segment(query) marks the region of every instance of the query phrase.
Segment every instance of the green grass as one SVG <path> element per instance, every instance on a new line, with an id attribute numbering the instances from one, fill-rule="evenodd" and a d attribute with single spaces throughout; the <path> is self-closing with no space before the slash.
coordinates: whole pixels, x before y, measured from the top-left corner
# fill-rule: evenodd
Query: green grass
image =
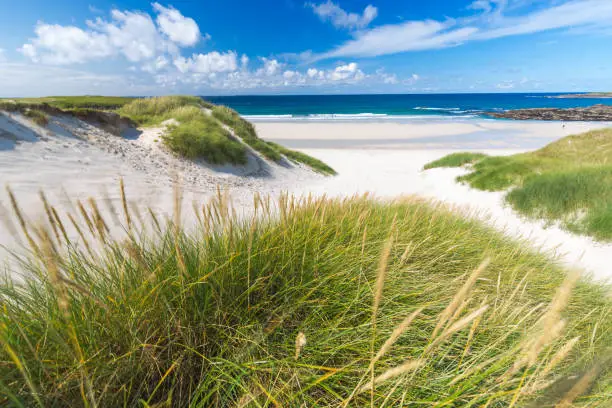
<path id="1" fill-rule="evenodd" d="M 185 158 L 192 159 L 204 159 L 208 162 L 214 164 L 224 164 L 228 163 L 237 164 L 247 164 L 246 152 L 243 145 L 237 141 L 233 140 L 228 132 L 224 129 L 212 118 L 203 115 L 188 121 L 182 122 L 175 126 L 171 126 L 168 131 L 162 138 L 166 145 L 174 152 Z"/>
<path id="2" fill-rule="evenodd" d="M 320 173 L 328 175 L 337 174 L 332 168 L 319 160 L 305 154 L 260 139 L 251 123 L 245 120 L 236 112 L 224 106 L 217 106 L 198 97 L 192 96 L 169 96 L 149 98 L 135 98 L 92 96 L 76 96 L 72 97 L 56 97 L 0 99 L 0 110 L 44 113 L 45 106 L 58 109 L 82 118 L 89 117 L 97 110 L 107 110 L 114 111 L 123 117 L 129 119 L 138 126 L 159 126 L 162 122 L 173 119 L 179 122 L 164 139 L 165 144 L 175 153 L 190 159 L 204 159 L 214 164 L 243 164 L 247 162 L 246 149 L 220 126 L 209 119 L 202 109 L 209 109 L 218 121 L 231 128 L 242 141 L 271 161 L 280 162 L 283 156 L 294 162 L 305 164 Z M 37 116 L 34 120 L 42 122 L 42 116 Z"/>
<path id="3" fill-rule="evenodd" d="M 266 158 L 275 162 L 281 161 L 281 155 L 276 148 L 259 138 L 253 125 L 249 122 L 240 117 L 238 113 L 231 109 L 224 106 L 215 106 L 212 110 L 213 116 L 226 125 L 233 129 L 236 134 L 244 140 L 247 144 L 260 153 Z"/>
<path id="4" fill-rule="evenodd" d="M 513 208 L 526 216 L 560 222 L 569 230 L 594 237 L 600 240 L 612 240 L 612 176 L 612 129 L 604 129 L 564 138 L 537 151 L 509 156 L 483 157 L 473 164 L 472 171 L 458 179 L 477 189 L 492 191 L 511 189 L 506 198 Z M 437 163 L 455 163 L 454 159 L 448 156 Z M 435 162 L 429 164 L 425 168 L 438 167 Z M 460 166 L 460 160 L 455 165 Z"/>
<path id="5" fill-rule="evenodd" d="M 170 126 L 167 133 L 163 138 L 165 145 L 172 151 L 180 156 L 190 159 L 203 159 L 210 163 L 220 165 L 229 163 L 234 164 L 247 164 L 246 148 L 238 141 L 233 139 L 231 135 L 220 125 L 218 121 L 206 114 L 202 109 L 204 105 L 201 98 L 189 96 L 167 96 L 154 98 L 138 99 L 124 106 L 118 111 L 121 115 L 129 118 L 141 126 L 158 126 L 164 121 L 172 119 L 178 122 L 178 124 Z"/>
<path id="6" fill-rule="evenodd" d="M 331 167 L 319 160 L 303 153 L 289 149 L 275 143 L 265 141 L 259 138 L 253 125 L 249 122 L 240 117 L 238 113 L 228 107 L 222 106 L 216 106 L 212 108 L 213 116 L 223 123 L 232 128 L 236 133 L 240 137 L 250 146 L 268 159 L 277 162 L 281 160 L 282 156 L 287 157 L 291 161 L 304 164 L 318 172 L 327 175 L 334 175 L 337 173 Z"/>
<path id="7" fill-rule="evenodd" d="M 27 109 L 22 113 L 38 125 L 43 127 L 47 126 L 49 121 L 49 117 L 46 113 L 36 109 Z"/>
<path id="8" fill-rule="evenodd" d="M 0 100 L 0 102 L 11 100 L 18 103 L 27 104 L 46 104 L 60 109 L 67 110 L 82 108 L 109 110 L 115 110 L 136 99 L 137 98 L 100 96 L 50 96 L 52 97 L 30 98 L 17 98 Z"/>
<path id="9" fill-rule="evenodd" d="M 335 170 L 320 160 L 301 152 L 289 149 L 281 145 L 271 142 L 267 142 L 267 143 L 289 159 L 295 162 L 304 164 L 308 166 L 314 170 L 322 174 L 329 175 L 333 175 L 337 174 Z"/>
<path id="10" fill-rule="evenodd" d="M 551 406 L 575 393 L 575 406 L 608 406 L 612 384 L 609 361 L 612 338 L 610 287 L 580 279 L 575 286 L 563 270 L 544 257 L 474 221 L 466 220 L 444 208 L 411 199 L 385 203 L 359 197 L 341 200 L 315 199 L 298 202 L 284 195 L 277 204 L 255 197 L 256 218 L 234 218 L 225 196 L 220 195 L 209 205 L 197 208 L 197 222 L 186 230 L 169 224 L 166 230 L 159 216 L 141 221 L 134 213 L 121 214 L 128 237 L 111 238 L 95 205 L 85 210 L 90 223 L 78 222 L 93 254 L 64 237 L 62 227 L 68 220 L 47 207 L 58 233 L 25 226 L 32 243 L 32 257 L 22 259 L 22 266 L 35 276 L 17 285 L 8 280 L 0 288 L 0 404 L 16 406 L 178 406 L 182 407 L 233 406 L 339 406 L 350 399 L 350 406 Z M 366 385 L 371 378 L 403 365 L 403 373 L 378 382 L 372 393 Z"/>
<path id="11" fill-rule="evenodd" d="M 118 113 L 131 119 L 142 126 L 153 126 L 161 124 L 164 121 L 170 119 L 178 119 L 175 116 L 180 113 L 185 114 L 186 108 L 202 108 L 202 98 L 191 96 L 163 96 L 165 97 L 146 98 L 133 100 L 133 101 L 119 109 Z M 188 119 L 193 119 L 193 109 L 189 109 L 190 114 Z"/>
<path id="12" fill-rule="evenodd" d="M 454 153 L 446 156 L 441 159 L 435 161 L 427 164 L 424 168 L 425 170 L 434 168 L 447 167 L 460 167 L 464 166 L 468 164 L 472 164 L 486 157 L 486 155 L 481 153 L 463 152 L 458 153 Z"/>

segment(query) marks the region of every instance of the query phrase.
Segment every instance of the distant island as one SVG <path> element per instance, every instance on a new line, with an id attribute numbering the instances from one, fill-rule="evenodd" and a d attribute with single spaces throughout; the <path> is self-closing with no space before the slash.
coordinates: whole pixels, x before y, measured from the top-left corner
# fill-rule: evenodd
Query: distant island
<path id="1" fill-rule="evenodd" d="M 594 93 L 574 94 L 567 94 L 550 97 L 557 99 L 608 99 L 608 98 L 612 99 L 612 92 L 592 92 Z"/>

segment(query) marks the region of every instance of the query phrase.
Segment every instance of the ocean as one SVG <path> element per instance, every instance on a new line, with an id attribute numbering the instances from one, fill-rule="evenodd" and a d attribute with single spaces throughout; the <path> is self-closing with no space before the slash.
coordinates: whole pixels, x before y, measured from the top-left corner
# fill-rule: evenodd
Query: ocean
<path id="1" fill-rule="evenodd" d="M 542 107 L 559 108 L 584 107 L 596 104 L 612 104 L 612 99 L 559 99 L 554 97 L 563 93 L 533 94 L 523 94 L 515 93 L 503 94 L 425 94 L 351 95 L 286 95 L 264 96 L 218 96 L 212 97 L 202 96 L 206 100 L 233 108 L 246 118 L 254 121 L 261 120 L 293 121 L 298 120 L 397 120 L 468 119 L 486 117 L 486 112 Z"/>

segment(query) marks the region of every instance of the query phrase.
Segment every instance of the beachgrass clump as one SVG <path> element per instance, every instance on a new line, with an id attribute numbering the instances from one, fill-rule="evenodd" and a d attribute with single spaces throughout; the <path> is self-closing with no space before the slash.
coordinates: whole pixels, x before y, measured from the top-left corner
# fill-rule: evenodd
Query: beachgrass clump
<path id="1" fill-rule="evenodd" d="M 203 159 L 212 164 L 220 165 L 229 163 L 242 165 L 247 163 L 246 147 L 238 140 L 234 139 L 230 133 L 222 127 L 220 123 L 203 110 L 202 98 L 187 96 L 168 96 L 134 100 L 120 109 L 118 113 L 131 119 L 141 126 L 155 126 L 170 121 L 167 132 L 163 137 L 164 144 L 172 151 L 182 157 L 193 160 L 198 159 Z"/>
<path id="2" fill-rule="evenodd" d="M 486 157 L 486 155 L 481 153 L 469 152 L 460 152 L 448 155 L 440 159 L 430 163 L 424 166 L 425 171 L 426 170 L 434 168 L 447 167 L 462 167 L 467 165 L 472 164 Z"/>
<path id="3" fill-rule="evenodd" d="M 30 274 L 18 284 L 10 277 L 0 287 L 0 403 L 18 406 L 405 406 L 420 403 L 436 406 L 604 406 L 610 402 L 610 347 L 612 335 L 610 288 L 569 274 L 549 260 L 483 225 L 445 209 L 414 198 L 383 202 L 366 197 L 341 199 L 281 197 L 277 202 L 255 196 L 253 217 L 237 217 L 223 193 L 205 206 L 194 205 L 196 223 L 186 228 L 151 211 L 130 211 L 122 183 L 118 218 L 124 220 L 124 236 L 114 238 L 95 201 L 77 204 L 68 217 L 45 200 L 48 227 L 27 224 L 13 195 L 9 197 L 26 240 L 30 242 L 31 256 L 20 259 L 22 268 Z M 181 220 L 180 194 L 177 189 L 174 220 Z"/>
<path id="4" fill-rule="evenodd" d="M 257 134 L 254 126 L 249 122 L 244 119 L 235 111 L 225 106 L 215 106 L 212 110 L 213 116 L 226 125 L 233 129 L 238 136 L 246 143 L 265 157 L 270 160 L 277 162 L 281 161 L 283 156 L 294 162 L 304 164 L 318 172 L 327 175 L 336 175 L 335 170 L 321 161 L 304 153 L 292 150 L 280 145 L 260 139 Z"/>
<path id="5" fill-rule="evenodd" d="M 41 127 L 44 127 L 48 125 L 49 121 L 49 116 L 44 112 L 37 109 L 26 109 L 23 113 L 24 117 L 25 116 Z"/>
<path id="6" fill-rule="evenodd" d="M 169 119 L 175 119 L 176 114 L 186 107 L 190 107 L 201 108 L 202 99 L 194 96 L 166 96 L 159 97 L 136 99 L 119 109 L 118 113 L 133 120 L 141 126 L 153 126 L 158 125 Z"/>
<path id="7" fill-rule="evenodd" d="M 506 200 L 516 210 L 529 217 L 546 219 L 552 222 L 560 222 L 563 226 L 572 231 L 592 236 L 601 240 L 612 240 L 612 211 L 610 210 L 612 201 L 612 129 L 602 129 L 564 138 L 537 151 L 509 156 L 484 157 L 474 163 L 469 173 L 459 177 L 458 181 L 467 183 L 474 188 L 490 191 L 512 190 L 506 195 Z M 440 160 L 446 161 L 448 156 Z"/>
<path id="8" fill-rule="evenodd" d="M 179 124 L 169 126 L 167 132 L 163 135 L 162 139 L 166 145 L 174 152 L 185 158 L 193 160 L 198 159 L 203 159 L 212 164 L 216 164 L 220 165 L 228 163 L 237 164 L 247 164 L 247 159 L 244 147 L 240 142 L 233 140 L 230 134 L 224 129 L 212 118 L 205 115 L 198 115 L 188 121 L 180 121 Z"/>

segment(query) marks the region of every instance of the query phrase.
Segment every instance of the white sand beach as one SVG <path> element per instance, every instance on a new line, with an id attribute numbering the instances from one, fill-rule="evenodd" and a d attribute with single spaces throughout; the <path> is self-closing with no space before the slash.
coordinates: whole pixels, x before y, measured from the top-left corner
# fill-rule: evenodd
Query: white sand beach
<path id="1" fill-rule="evenodd" d="M 141 208 L 151 207 L 157 212 L 172 214 L 172 181 L 176 173 L 182 179 L 185 209 L 190 209 L 193 201 L 203 201 L 214 195 L 217 187 L 229 191 L 238 209 L 249 210 L 254 192 L 276 196 L 284 191 L 296 194 L 322 194 L 342 196 L 368 192 L 384 198 L 415 194 L 453 205 L 514 237 L 529 240 L 535 248 L 540 248 L 558 257 L 561 262 L 604 279 L 612 277 L 609 260 L 612 255 L 612 244 L 600 244 L 589 238 L 573 235 L 557 227 L 523 219 L 503 204 L 503 194 L 478 191 L 454 182 L 462 170 L 448 169 L 422 170 L 424 164 L 457 150 L 472 149 L 498 155 L 535 149 L 562 137 L 608 125 L 589 123 L 526 122 L 486 120 L 390 123 L 386 122 L 257 122 L 256 127 L 261 137 L 303 151 L 324 161 L 338 171 L 338 177 L 324 177 L 300 167 L 250 163 L 246 169 L 220 168 L 184 162 L 173 157 L 158 147 L 150 131 L 123 138 L 101 134 L 96 129 L 68 123 L 56 123 L 47 130 L 35 129 L 25 123 L 18 123 L 21 139 L 9 141 L 6 135 L 10 130 L 15 134 L 15 121 L 9 122 L 4 118 L 0 123 L 0 182 L 10 185 L 30 220 L 42 219 L 43 212 L 37 193 L 43 188 L 51 202 L 69 206 L 64 195 L 85 201 L 88 197 L 104 197 L 117 204 L 119 199 L 118 182 L 124 177 L 130 199 Z M 10 205 L 3 191 L 0 200 L 0 244 L 13 249 L 18 243 L 10 232 L 15 226 L 8 225 Z M 60 130 L 66 127 L 74 131 L 75 125 L 86 138 L 77 138 Z M 45 137 L 35 137 L 32 132 L 42 132 Z"/>

